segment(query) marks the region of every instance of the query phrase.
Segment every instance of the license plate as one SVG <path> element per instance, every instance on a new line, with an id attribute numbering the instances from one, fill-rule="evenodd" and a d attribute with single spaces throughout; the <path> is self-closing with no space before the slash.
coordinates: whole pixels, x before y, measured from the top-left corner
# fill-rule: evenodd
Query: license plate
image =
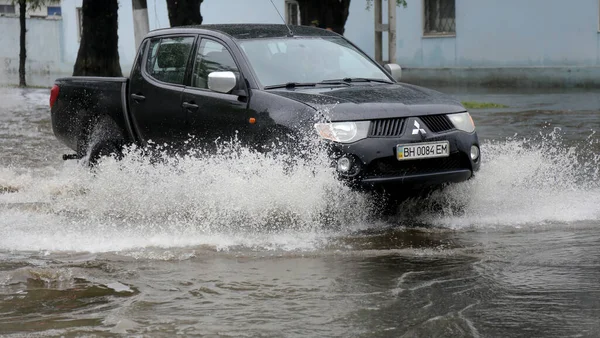
<path id="1" fill-rule="evenodd" d="M 423 159 L 428 158 L 445 157 L 449 156 L 450 151 L 449 142 L 447 141 L 443 141 L 441 142 L 419 143 L 401 145 L 397 145 L 397 159 L 402 160 Z"/>

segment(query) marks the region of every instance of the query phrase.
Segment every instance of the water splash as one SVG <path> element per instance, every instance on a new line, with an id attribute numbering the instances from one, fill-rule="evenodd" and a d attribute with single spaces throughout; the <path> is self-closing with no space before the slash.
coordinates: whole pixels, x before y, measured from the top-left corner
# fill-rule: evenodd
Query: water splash
<path id="1" fill-rule="evenodd" d="M 375 207 L 372 201 L 345 186 L 335 178 L 334 170 L 325 163 L 326 156 L 308 156 L 308 161 L 298 162 L 290 169 L 290 159 L 270 153 L 258 153 L 233 142 L 220 147 L 216 154 L 192 154 L 177 157 L 159 156 L 159 160 L 144 156 L 140 149 L 132 148 L 121 161 L 110 158 L 103 159 L 93 172 L 76 164 L 67 164 L 53 176 L 37 180 L 29 174 L 13 175 L 2 184 L 14 186 L 19 192 L 0 196 L 0 201 L 16 207 L 3 211 L 4 221 L 0 222 L 0 228 L 10 235 L 0 239 L 0 248 L 14 249 L 87 250 L 93 251 L 120 250 L 151 246 L 165 247 L 210 244 L 219 249 L 237 246 L 256 247 L 263 249 L 303 249 L 315 247 L 332 229 L 342 225 L 346 228 L 358 227 L 366 223 Z"/>
<path id="2" fill-rule="evenodd" d="M 482 146 L 483 161 L 482 168 L 474 180 L 453 186 L 442 192 L 437 192 L 428 198 L 426 206 L 436 206 L 419 214 L 416 218 L 421 222 L 455 229 L 474 228 L 494 228 L 519 227 L 600 219 L 600 141 L 593 132 L 584 141 L 573 144 L 564 141 L 559 128 L 547 134 L 542 133 L 532 138 L 523 138 L 511 137 L 504 141 L 487 141 Z M 415 201 L 408 201 L 410 207 L 416 208 Z"/>
<path id="3" fill-rule="evenodd" d="M 208 247 L 212 250 L 229 250 L 239 248 L 262 250 L 313 250 L 326 247 L 331 240 L 358 230 L 379 229 L 397 225 L 408 226 L 421 225 L 453 229 L 492 228 L 504 229 L 557 222 L 565 223 L 600 219 L 599 142 L 593 135 L 575 145 L 563 142 L 559 130 L 530 139 L 513 138 L 503 141 L 489 141 L 482 145 L 484 164 L 474 180 L 449 187 L 426 198 L 407 201 L 400 206 L 398 214 L 383 219 L 377 212 L 377 201 L 347 188 L 336 179 L 324 156 L 313 154 L 290 170 L 289 159 L 255 152 L 236 143 L 226 144 L 215 154 L 198 154 L 175 157 L 162 157 L 157 161 L 144 156 L 140 149 L 131 148 L 123 160 L 103 159 L 94 172 L 72 162 L 59 169 L 18 170 L 9 168 L 0 169 L 0 186 L 11 187 L 11 191 L 0 194 L 0 249 L 11 250 L 89 251 L 95 252 L 182 247 Z"/>

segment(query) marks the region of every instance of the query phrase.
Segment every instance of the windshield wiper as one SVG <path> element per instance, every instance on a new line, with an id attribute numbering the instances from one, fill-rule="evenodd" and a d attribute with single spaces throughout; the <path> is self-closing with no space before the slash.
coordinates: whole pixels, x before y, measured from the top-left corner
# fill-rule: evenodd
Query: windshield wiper
<path id="1" fill-rule="evenodd" d="M 270 89 L 287 88 L 306 87 L 312 87 L 316 86 L 316 83 L 309 83 L 291 82 L 287 82 L 289 83 L 275 85 L 265 86 L 264 89 Z"/>
<path id="2" fill-rule="evenodd" d="M 341 82 L 342 81 L 346 83 L 357 82 L 374 82 L 391 84 L 394 83 L 388 80 L 372 78 L 355 78 L 345 77 L 347 78 L 332 80 L 326 80 L 327 82 L 332 81 L 337 81 Z"/>
<path id="3" fill-rule="evenodd" d="M 349 86 L 351 82 L 372 82 L 393 83 L 388 81 L 379 79 L 359 78 L 345 78 L 343 79 L 338 79 L 324 80 L 318 83 L 309 82 L 305 83 L 297 82 L 290 82 L 283 84 L 265 86 L 264 89 L 276 89 L 283 88 L 292 89 L 298 87 L 313 87 L 319 85 L 344 85 Z"/>
<path id="4" fill-rule="evenodd" d="M 341 80 L 337 79 L 333 79 L 335 80 L 324 80 L 320 82 L 320 84 L 324 84 L 343 85 L 350 86 L 350 84 L 346 81 Z"/>

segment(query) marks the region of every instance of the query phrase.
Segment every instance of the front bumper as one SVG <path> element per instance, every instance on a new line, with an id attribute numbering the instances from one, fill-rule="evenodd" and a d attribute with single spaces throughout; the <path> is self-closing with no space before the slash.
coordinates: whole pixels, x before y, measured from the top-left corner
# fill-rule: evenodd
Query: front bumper
<path id="1" fill-rule="evenodd" d="M 369 190 L 376 189 L 381 189 L 391 192 L 424 189 L 445 184 L 462 182 L 470 179 L 480 166 L 481 160 L 481 154 L 475 161 L 471 159 L 470 152 L 473 145 L 479 147 L 478 137 L 476 133 L 468 133 L 456 130 L 438 134 L 431 133 L 426 137 L 419 135 L 405 135 L 398 137 L 370 137 L 351 144 L 331 143 L 330 157 L 334 167 L 341 156 L 350 156 L 353 160 L 356 171 L 346 173 L 338 172 L 340 178 L 354 186 Z M 449 141 L 450 153 L 448 157 L 399 161 L 396 158 L 396 148 L 398 144 L 420 143 L 442 141 Z"/>

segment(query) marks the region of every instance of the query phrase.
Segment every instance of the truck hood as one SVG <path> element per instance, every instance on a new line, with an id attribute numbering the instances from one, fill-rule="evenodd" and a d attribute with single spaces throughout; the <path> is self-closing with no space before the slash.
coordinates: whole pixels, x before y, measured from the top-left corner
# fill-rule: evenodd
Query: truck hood
<path id="1" fill-rule="evenodd" d="M 332 121 L 367 120 L 374 119 L 442 114 L 462 112 L 466 111 L 459 101 L 449 96 L 433 90 L 408 84 L 363 84 L 344 87 L 316 87 L 273 90 L 268 92 L 281 96 L 309 105 L 320 113 L 325 118 Z"/>

